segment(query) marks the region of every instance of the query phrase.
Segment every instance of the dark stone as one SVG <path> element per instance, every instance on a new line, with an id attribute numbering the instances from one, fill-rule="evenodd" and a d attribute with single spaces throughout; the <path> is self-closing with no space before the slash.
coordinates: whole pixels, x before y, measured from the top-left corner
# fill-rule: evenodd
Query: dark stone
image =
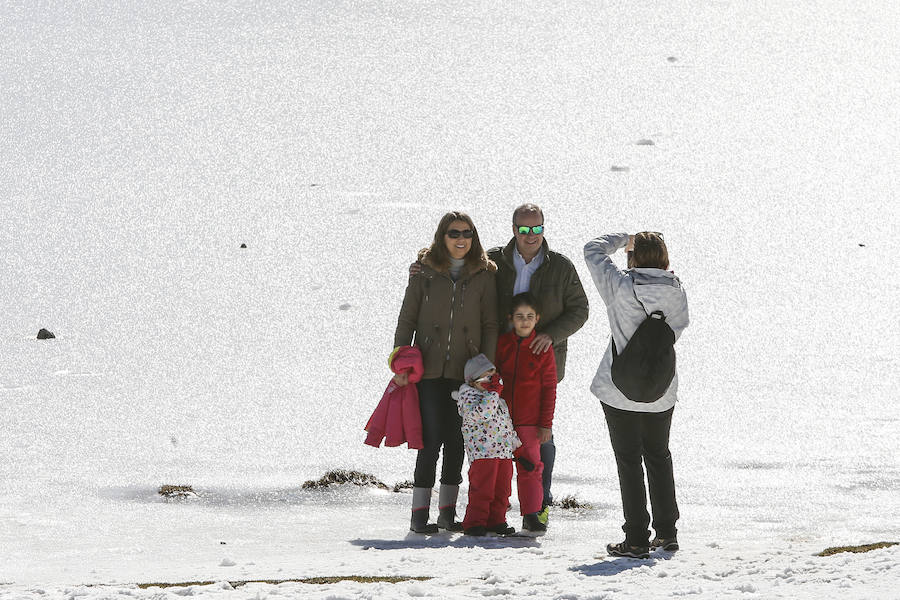
<path id="1" fill-rule="evenodd" d="M 37 335 L 37 339 L 43 340 L 44 339 L 54 339 L 55 335 L 47 329 L 41 328 Z"/>
<path id="2" fill-rule="evenodd" d="M 240 246 L 241 249 L 246 249 L 247 247 L 248 246 L 244 243 L 243 242 Z"/>

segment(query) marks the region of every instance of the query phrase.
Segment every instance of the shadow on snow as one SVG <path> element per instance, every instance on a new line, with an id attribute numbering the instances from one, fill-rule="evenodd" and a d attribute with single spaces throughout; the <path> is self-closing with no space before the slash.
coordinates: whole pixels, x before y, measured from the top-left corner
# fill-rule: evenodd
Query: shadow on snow
<path id="1" fill-rule="evenodd" d="M 426 536 L 420 534 L 410 533 L 403 539 L 360 539 L 348 540 L 352 545 L 359 546 L 364 550 L 388 550 L 434 548 L 473 548 L 494 549 L 532 547 L 539 547 L 540 543 L 537 538 L 524 536 L 520 537 L 516 536 L 496 537 L 492 536 L 478 537 L 462 535 L 452 536 L 445 534 Z"/>
<path id="2" fill-rule="evenodd" d="M 658 562 L 671 559 L 671 553 L 659 553 L 659 555 L 649 559 L 636 559 L 621 557 L 608 560 L 602 560 L 596 563 L 590 564 L 575 565 L 569 568 L 570 571 L 577 572 L 587 576 L 614 576 L 626 571 L 646 566 L 651 567 L 655 566 Z"/>

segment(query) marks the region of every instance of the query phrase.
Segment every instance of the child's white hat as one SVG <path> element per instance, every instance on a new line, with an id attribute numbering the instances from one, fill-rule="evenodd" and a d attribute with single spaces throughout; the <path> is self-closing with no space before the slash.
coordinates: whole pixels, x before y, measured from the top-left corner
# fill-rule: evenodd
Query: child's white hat
<path id="1" fill-rule="evenodd" d="M 467 382 L 470 382 L 480 375 L 496 367 L 492 363 L 484 354 L 480 354 L 466 361 L 464 371 L 464 375 Z"/>

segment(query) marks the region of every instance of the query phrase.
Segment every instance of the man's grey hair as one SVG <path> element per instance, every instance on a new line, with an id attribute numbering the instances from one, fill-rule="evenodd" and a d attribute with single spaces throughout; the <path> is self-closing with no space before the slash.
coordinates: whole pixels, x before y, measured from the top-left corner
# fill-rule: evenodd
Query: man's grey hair
<path id="1" fill-rule="evenodd" d="M 538 205 L 531 203 L 526 203 L 521 205 L 514 210 L 513 217 L 513 224 L 514 228 L 517 224 L 517 219 L 519 215 L 526 213 L 536 213 L 540 215 L 543 222 L 544 217 L 541 209 Z"/>

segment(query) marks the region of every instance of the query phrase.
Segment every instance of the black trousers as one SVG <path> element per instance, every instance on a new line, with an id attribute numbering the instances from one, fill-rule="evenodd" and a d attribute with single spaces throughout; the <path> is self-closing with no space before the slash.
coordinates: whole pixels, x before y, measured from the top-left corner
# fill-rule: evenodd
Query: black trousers
<path id="1" fill-rule="evenodd" d="M 464 460 L 464 445 L 461 429 L 462 421 L 457 408 L 457 403 L 449 394 L 458 389 L 463 382 L 444 378 L 421 380 L 417 385 L 422 422 L 424 448 L 418 451 L 414 476 L 414 486 L 430 488 L 435 485 L 437 463 L 440 452 L 443 446 L 443 459 L 440 480 L 441 484 L 458 485 L 462 482 L 462 467 Z"/>
<path id="2" fill-rule="evenodd" d="M 644 483 L 644 465 L 646 465 L 651 507 L 653 518 L 652 526 L 658 536 L 665 538 L 675 537 L 677 531 L 675 524 L 679 516 L 675 493 L 672 459 L 668 445 L 673 409 L 660 413 L 646 413 L 620 410 L 603 404 L 613 450 L 616 458 L 625 522 L 623 529 L 626 535 L 626 543 L 633 546 L 648 546 L 650 517 L 647 510 L 647 489 Z"/>

